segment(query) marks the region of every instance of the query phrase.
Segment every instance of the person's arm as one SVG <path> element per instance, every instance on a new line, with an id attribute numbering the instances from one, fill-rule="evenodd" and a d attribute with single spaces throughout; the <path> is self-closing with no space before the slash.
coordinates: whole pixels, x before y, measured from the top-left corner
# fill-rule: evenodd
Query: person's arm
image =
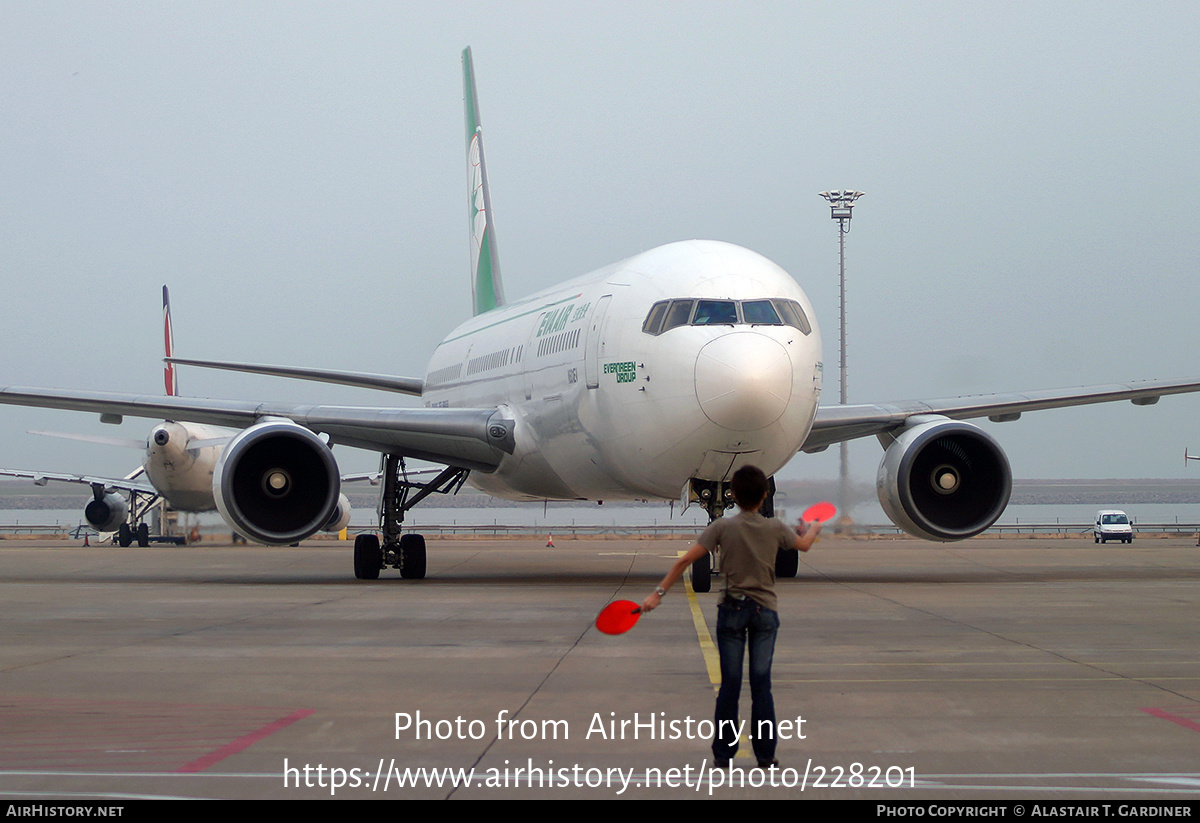
<path id="1" fill-rule="evenodd" d="M 680 579 L 689 566 L 709 551 L 697 543 L 686 553 L 677 560 L 660 583 L 658 589 L 665 593 Z M 662 597 L 657 590 L 644 600 L 641 606 L 642 613 L 648 613 L 660 605 Z"/>
<path id="2" fill-rule="evenodd" d="M 802 521 L 800 526 L 797 526 L 795 530 L 796 534 L 795 542 L 793 547 L 797 550 L 803 552 L 807 552 L 811 547 L 815 541 L 821 529 L 821 522 L 816 522 L 809 524 Z"/>

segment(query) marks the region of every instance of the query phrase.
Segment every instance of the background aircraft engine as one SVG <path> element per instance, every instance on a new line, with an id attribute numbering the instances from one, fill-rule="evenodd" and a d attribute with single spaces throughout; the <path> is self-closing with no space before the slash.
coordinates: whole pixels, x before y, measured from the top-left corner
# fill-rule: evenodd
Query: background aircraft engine
<path id="1" fill-rule="evenodd" d="M 323 531 L 330 532 L 339 532 L 348 526 L 351 518 L 352 511 L 350 503 L 346 495 L 343 493 L 338 496 L 338 502 L 330 521 L 323 527 Z"/>
<path id="2" fill-rule="evenodd" d="M 91 500 L 85 507 L 85 518 L 89 524 L 99 532 L 111 532 L 117 530 L 121 523 L 125 522 L 129 512 L 127 500 L 120 495 L 110 491 L 103 494 L 100 498 Z"/>
<path id="3" fill-rule="evenodd" d="M 213 493 L 218 510 L 230 525 L 248 538 L 267 544 L 290 544 L 311 536 L 333 520 L 341 499 L 339 470 L 329 447 L 311 431 L 288 420 L 277 420 L 260 423 L 241 432 L 228 443 L 216 465 L 213 476 Z"/>
<path id="4" fill-rule="evenodd" d="M 884 511 L 895 524 L 914 536 L 937 541 L 952 541 L 971 537 L 987 529 L 1002 513 L 1009 499 L 1012 481 L 1009 463 L 998 443 L 982 429 L 970 424 L 943 418 L 933 420 L 906 427 L 887 449 L 877 475 L 877 494 Z"/>

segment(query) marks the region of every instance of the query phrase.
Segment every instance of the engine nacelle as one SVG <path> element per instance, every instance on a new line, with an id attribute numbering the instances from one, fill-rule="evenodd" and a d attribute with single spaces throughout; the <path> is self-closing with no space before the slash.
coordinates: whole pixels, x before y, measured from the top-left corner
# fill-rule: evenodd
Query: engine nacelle
<path id="1" fill-rule="evenodd" d="M 129 509 L 127 500 L 119 494 L 110 491 L 102 494 L 88 503 L 85 507 L 84 516 L 88 523 L 99 532 L 111 532 L 117 530 L 121 523 L 125 522 L 128 516 Z"/>
<path id="2" fill-rule="evenodd" d="M 348 526 L 350 521 L 352 512 L 350 503 L 344 492 L 339 495 L 338 502 L 330 521 L 321 529 L 326 532 L 339 532 Z"/>
<path id="3" fill-rule="evenodd" d="M 974 425 L 941 417 L 906 427 L 886 450 L 877 475 L 877 494 L 884 511 L 895 524 L 914 536 L 937 541 L 953 541 L 975 536 L 991 526 L 1005 509 L 1011 492 L 1012 478 L 1008 460 L 998 443 L 986 432 Z"/>
<path id="4" fill-rule="evenodd" d="M 218 510 L 229 525 L 248 538 L 262 543 L 284 545 L 305 539 L 331 523 L 342 499 L 338 467 L 331 451 L 325 443 L 311 431 L 289 420 L 270 420 L 243 430 L 228 443 L 216 464 L 213 476 L 213 494 Z"/>

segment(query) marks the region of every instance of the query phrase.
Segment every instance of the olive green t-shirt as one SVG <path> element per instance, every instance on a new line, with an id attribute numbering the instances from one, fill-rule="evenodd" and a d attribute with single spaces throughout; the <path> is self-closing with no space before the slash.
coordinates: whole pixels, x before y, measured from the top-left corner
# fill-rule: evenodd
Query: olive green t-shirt
<path id="1" fill-rule="evenodd" d="M 777 611 L 777 600 L 775 592 L 775 564 L 777 549 L 794 549 L 796 533 L 777 518 L 766 518 L 757 512 L 740 511 L 736 514 L 713 521 L 700 536 L 697 542 L 711 553 L 719 547 L 718 559 L 720 571 L 725 575 L 727 593 L 735 597 L 742 596 L 750 597 L 766 608 Z"/>

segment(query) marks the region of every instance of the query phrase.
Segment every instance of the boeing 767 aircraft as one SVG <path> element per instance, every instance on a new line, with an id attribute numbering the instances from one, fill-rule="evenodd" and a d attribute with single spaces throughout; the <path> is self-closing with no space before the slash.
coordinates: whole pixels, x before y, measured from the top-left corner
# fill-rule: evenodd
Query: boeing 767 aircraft
<path id="1" fill-rule="evenodd" d="M 435 350 L 424 378 L 204 361 L 177 362 L 385 390 L 420 397 L 423 408 L 319 406 L 13 387 L 0 389 L 0 402 L 99 413 L 107 420 L 130 415 L 238 428 L 217 459 L 211 484 L 217 508 L 235 530 L 265 544 L 288 544 L 311 536 L 334 517 L 340 498 L 339 470 L 330 447 L 340 445 L 378 451 L 384 463 L 379 532 L 355 539 L 355 576 L 375 579 L 389 565 L 409 579 L 426 575 L 423 537 L 401 532 L 404 513 L 430 493 L 456 491 L 465 481 L 490 494 L 511 499 L 681 499 L 702 504 L 714 518 L 731 502 L 726 482 L 738 467 L 752 462 L 772 476 L 800 451 L 815 452 L 841 441 L 876 434 L 885 450 L 876 485 L 883 508 L 896 524 L 917 537 L 947 541 L 972 537 L 993 524 L 1007 505 L 1012 480 L 1007 457 L 992 436 L 964 419 L 1014 420 L 1027 411 L 1118 400 L 1150 405 L 1163 395 L 1200 390 L 1200 379 L 861 405 L 819 405 L 823 370 L 820 337 L 811 304 L 795 280 L 769 259 L 730 243 L 699 239 L 663 245 L 518 301 L 506 302 L 501 282 L 470 49 L 463 51 L 475 316 L 451 332 Z M 406 457 L 446 466 L 426 483 L 406 472 Z M 705 592 L 710 584 L 707 566 L 693 574 L 695 588 Z"/>

